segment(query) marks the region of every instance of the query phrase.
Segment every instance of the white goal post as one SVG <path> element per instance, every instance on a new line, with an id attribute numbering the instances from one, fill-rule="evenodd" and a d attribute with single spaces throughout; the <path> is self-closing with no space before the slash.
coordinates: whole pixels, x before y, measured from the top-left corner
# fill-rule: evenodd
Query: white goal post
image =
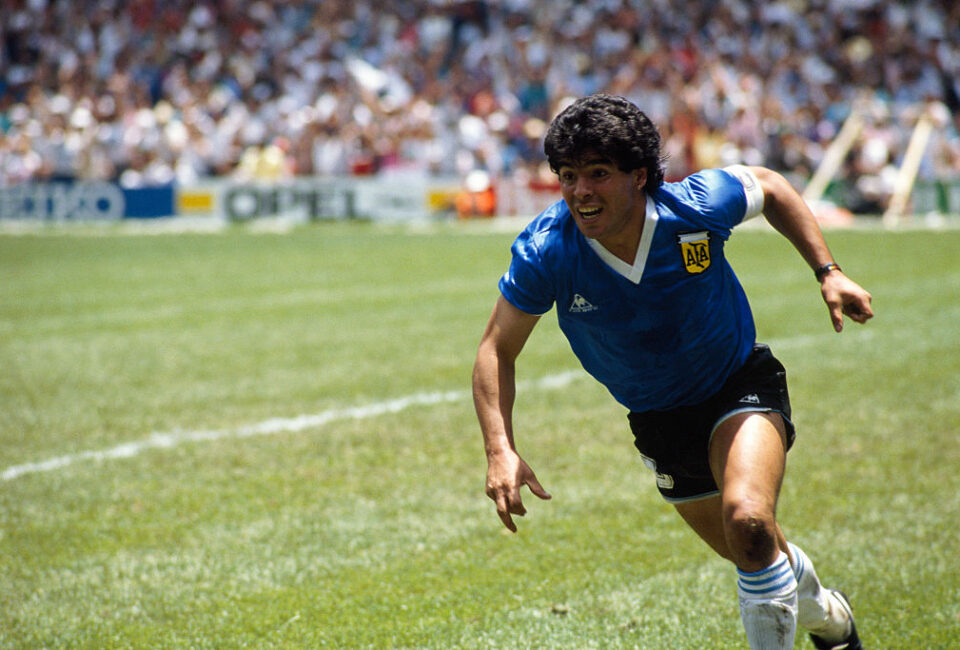
<path id="1" fill-rule="evenodd" d="M 909 198 L 914 186 L 922 158 L 932 135 L 934 125 L 928 111 L 925 110 L 919 117 L 911 135 L 902 163 L 898 171 L 889 205 L 883 216 L 883 223 L 887 226 L 896 226 L 907 209 Z"/>

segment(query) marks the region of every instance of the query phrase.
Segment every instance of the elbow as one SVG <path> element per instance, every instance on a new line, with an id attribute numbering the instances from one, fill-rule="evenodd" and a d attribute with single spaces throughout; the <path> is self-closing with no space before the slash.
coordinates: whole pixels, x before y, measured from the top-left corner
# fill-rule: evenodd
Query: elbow
<path id="1" fill-rule="evenodd" d="M 764 194 L 765 204 L 765 208 L 774 205 L 781 205 L 790 203 L 792 198 L 799 198 L 799 194 L 786 178 L 780 173 L 765 167 L 756 167 L 751 168 L 760 184 Z"/>

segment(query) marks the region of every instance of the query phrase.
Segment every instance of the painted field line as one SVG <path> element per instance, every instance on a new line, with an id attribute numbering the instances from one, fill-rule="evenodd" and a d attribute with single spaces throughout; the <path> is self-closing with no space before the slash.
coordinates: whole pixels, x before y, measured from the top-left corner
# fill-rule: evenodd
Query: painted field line
<path id="1" fill-rule="evenodd" d="M 415 406 L 425 406 L 470 400 L 472 396 L 470 390 L 418 393 L 394 399 L 357 406 L 328 410 L 318 413 L 285 418 L 273 418 L 239 428 L 203 430 L 177 430 L 170 432 L 154 432 L 144 439 L 125 443 L 103 450 L 89 450 L 9 467 L 0 474 L 0 481 L 10 481 L 27 474 L 53 471 L 83 461 L 99 461 L 133 457 L 151 449 L 169 448 L 188 443 L 283 433 L 293 433 L 324 426 L 334 421 L 367 419 L 390 413 L 396 413 Z M 583 370 L 570 370 L 534 380 L 516 382 L 518 389 L 530 389 L 553 390 L 565 387 L 575 380 L 588 377 Z M 767 341 L 774 350 L 812 346 L 837 335 L 832 332 L 828 334 L 803 335 Z M 868 339 L 872 337 L 872 332 L 862 331 L 858 336 Z"/>
<path id="2" fill-rule="evenodd" d="M 10 466 L 0 476 L 1 481 L 10 481 L 27 474 L 49 472 L 84 461 L 100 461 L 133 457 L 152 449 L 172 448 L 186 443 L 300 432 L 309 429 L 319 428 L 336 421 L 368 419 L 391 413 L 397 413 L 416 406 L 428 406 L 446 403 L 465 401 L 472 399 L 472 393 L 466 390 L 454 391 L 418 393 L 394 399 L 357 406 L 331 409 L 314 414 L 301 415 L 288 418 L 272 418 L 250 425 L 229 429 L 193 430 L 177 430 L 169 432 L 155 432 L 141 440 L 124 443 L 107 449 L 86 451 L 54 457 L 41 461 Z M 518 381 L 518 388 L 553 390 L 565 387 L 575 380 L 588 377 L 582 370 L 572 370 L 531 381 Z"/>

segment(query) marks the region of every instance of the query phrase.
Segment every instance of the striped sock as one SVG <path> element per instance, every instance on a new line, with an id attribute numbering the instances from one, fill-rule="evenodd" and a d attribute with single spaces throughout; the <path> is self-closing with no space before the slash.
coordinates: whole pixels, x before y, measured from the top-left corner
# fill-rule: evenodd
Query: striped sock
<path id="1" fill-rule="evenodd" d="M 826 594 L 822 587 L 812 563 L 801 548 L 788 541 L 789 550 L 794 560 L 793 567 L 798 586 L 798 624 L 805 628 L 818 627 L 823 624 L 827 611 Z"/>
<path id="2" fill-rule="evenodd" d="M 745 572 L 738 569 L 738 588 L 741 616 L 750 647 L 754 650 L 788 650 L 793 648 L 797 621 L 797 581 L 787 555 L 781 551 L 772 565 L 757 572 Z"/>
<path id="3" fill-rule="evenodd" d="M 851 627 L 845 611 L 842 607 L 832 606 L 830 592 L 822 587 L 813 564 L 803 550 L 791 542 L 787 542 L 794 561 L 793 568 L 798 586 L 798 624 L 825 639 L 839 642 L 849 635 Z"/>

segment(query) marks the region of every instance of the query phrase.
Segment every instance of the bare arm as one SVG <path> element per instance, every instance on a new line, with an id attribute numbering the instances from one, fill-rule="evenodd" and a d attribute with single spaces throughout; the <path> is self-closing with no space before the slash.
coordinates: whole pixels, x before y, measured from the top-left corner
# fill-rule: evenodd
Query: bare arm
<path id="1" fill-rule="evenodd" d="M 488 465 L 486 493 L 496 504 L 498 514 L 506 527 L 513 532 L 517 530 L 511 515 L 523 516 L 526 512 L 520 496 L 520 487 L 526 484 L 536 496 L 547 500 L 551 497 L 542 487 L 531 469 L 515 451 L 512 424 L 512 412 L 515 395 L 515 361 L 540 317 L 520 311 L 501 296 L 496 303 L 480 343 L 473 372 L 473 391 L 475 407 L 483 435 Z"/>
<path id="2" fill-rule="evenodd" d="M 814 215 L 801 197 L 785 178 L 777 172 L 761 167 L 751 167 L 753 172 L 759 180 L 764 193 L 764 214 L 768 222 L 791 242 L 812 269 L 818 269 L 828 264 L 835 263 Z M 821 293 L 830 313 L 834 328 L 838 333 L 842 330 L 844 313 L 857 323 L 864 323 L 873 316 L 871 304 L 871 295 L 836 267 L 820 276 Z"/>

